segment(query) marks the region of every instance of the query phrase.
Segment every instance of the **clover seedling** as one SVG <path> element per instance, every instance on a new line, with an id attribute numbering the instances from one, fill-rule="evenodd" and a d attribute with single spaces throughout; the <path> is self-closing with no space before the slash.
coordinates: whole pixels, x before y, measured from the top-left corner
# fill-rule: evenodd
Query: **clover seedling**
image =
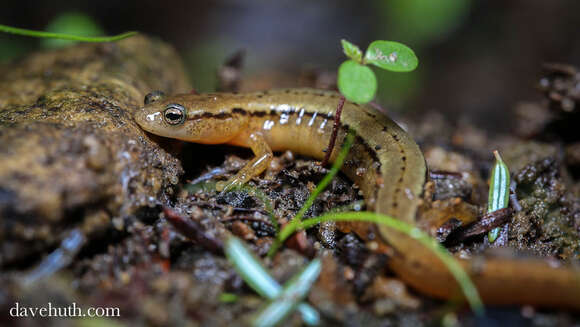
<path id="1" fill-rule="evenodd" d="M 371 43 L 363 57 L 362 52 L 357 46 L 343 39 L 341 41 L 344 52 L 349 59 L 341 64 L 338 70 L 338 86 L 339 90 L 344 96 L 348 100 L 356 103 L 363 104 L 370 102 L 375 96 L 377 88 L 377 80 L 375 75 L 368 65 L 371 64 L 386 70 L 397 72 L 409 72 L 414 70 L 418 64 L 418 59 L 412 49 L 401 43 L 392 41 L 377 40 Z"/>
<path id="2" fill-rule="evenodd" d="M 326 150 L 325 156 L 322 162 L 322 167 L 327 164 L 332 153 L 337 135 L 342 110 L 344 103 L 344 99 L 360 104 L 365 104 L 371 101 L 375 97 L 377 89 L 377 80 L 375 74 L 366 64 L 372 64 L 383 69 L 395 72 L 409 72 L 414 70 L 418 64 L 418 59 L 412 49 L 403 44 L 397 42 L 380 40 L 375 41 L 370 44 L 364 56 L 360 48 L 344 39 L 341 42 L 344 52 L 350 59 L 342 63 L 339 67 L 337 80 L 338 88 L 342 96 L 337 106 L 332 133 L 330 139 L 329 145 Z"/>

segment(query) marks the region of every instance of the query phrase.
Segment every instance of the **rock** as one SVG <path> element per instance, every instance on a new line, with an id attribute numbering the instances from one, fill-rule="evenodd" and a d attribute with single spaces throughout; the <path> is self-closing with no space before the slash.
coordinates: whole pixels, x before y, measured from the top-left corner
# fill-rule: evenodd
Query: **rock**
<path id="1" fill-rule="evenodd" d="M 138 207 L 156 204 L 157 199 L 164 199 L 183 170 L 180 162 L 150 139 L 133 120 L 132 114 L 143 102 L 144 96 L 152 90 L 158 89 L 171 93 L 190 89 L 179 59 L 174 50 L 162 42 L 142 36 L 138 36 L 115 43 L 84 44 L 55 51 L 39 52 L 0 68 L 0 231 L 0 266 L 13 261 L 58 242 L 63 231 L 82 224 L 85 218 L 104 211 L 112 218 L 124 218 L 134 213 Z"/>

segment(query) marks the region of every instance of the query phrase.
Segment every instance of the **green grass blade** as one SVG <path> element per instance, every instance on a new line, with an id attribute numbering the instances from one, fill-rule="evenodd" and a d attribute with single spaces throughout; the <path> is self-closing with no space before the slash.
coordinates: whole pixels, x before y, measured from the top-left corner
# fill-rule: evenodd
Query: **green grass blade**
<path id="1" fill-rule="evenodd" d="M 243 244 L 238 238 L 230 237 L 226 242 L 225 253 L 228 259 L 234 266 L 234 267 L 249 286 L 262 296 L 268 298 L 275 298 L 281 292 L 281 287 L 270 275 L 254 256 Z"/>
<path id="2" fill-rule="evenodd" d="M 310 195 L 296 215 L 293 220 L 300 222 L 306 212 L 313 204 L 315 200 L 321 192 L 323 192 L 330 183 L 334 177 L 339 171 L 354 141 L 354 132 L 350 131 L 347 135 L 342 148 L 340 152 L 327 175 L 321 181 Z"/>
<path id="3" fill-rule="evenodd" d="M 484 307 L 482 301 L 474 284 L 458 262 L 442 245 L 418 228 L 389 216 L 371 212 L 342 212 L 340 213 L 329 213 L 318 217 L 307 219 L 296 225 L 292 225 L 288 224 L 280 233 L 280 237 L 282 241 L 299 229 L 306 229 L 322 222 L 331 221 L 361 221 L 382 224 L 401 232 L 415 239 L 435 254 L 447 267 L 459 284 L 470 306 L 475 313 L 481 315 L 484 313 Z"/>
<path id="4" fill-rule="evenodd" d="M 341 149 L 329 172 L 318 185 L 295 216 L 286 227 L 290 225 L 299 225 L 305 213 L 311 207 L 318 196 L 328 185 L 339 171 L 354 141 L 354 137 L 355 135 L 353 131 L 349 131 Z M 278 237 L 272 245 L 268 253 L 269 257 L 273 256 L 283 242 L 279 233 Z"/>
<path id="5" fill-rule="evenodd" d="M 135 31 L 127 32 L 114 36 L 94 37 L 87 37 L 67 34 L 59 33 L 55 33 L 40 31 L 31 30 L 13 27 L 4 25 L 0 25 L 0 32 L 33 37 L 42 38 L 51 38 L 68 40 L 86 42 L 112 42 L 124 39 L 133 36 L 137 34 Z"/>
<path id="6" fill-rule="evenodd" d="M 275 299 L 259 312 L 253 322 L 253 326 L 265 327 L 270 326 L 275 326 L 284 320 L 298 305 L 307 295 L 312 285 L 318 277 L 321 271 L 321 260 L 315 259 L 293 278 L 285 284 L 283 291 Z"/>
<path id="7" fill-rule="evenodd" d="M 280 295 L 283 290 L 281 286 L 270 275 L 255 257 L 244 245 L 242 241 L 235 237 L 229 237 L 225 244 L 225 254 L 236 270 L 248 285 L 260 295 L 269 299 L 274 299 Z M 298 304 L 298 309 L 301 313 L 304 322 L 309 325 L 317 325 L 320 319 L 318 312 L 309 305 L 305 303 Z"/>

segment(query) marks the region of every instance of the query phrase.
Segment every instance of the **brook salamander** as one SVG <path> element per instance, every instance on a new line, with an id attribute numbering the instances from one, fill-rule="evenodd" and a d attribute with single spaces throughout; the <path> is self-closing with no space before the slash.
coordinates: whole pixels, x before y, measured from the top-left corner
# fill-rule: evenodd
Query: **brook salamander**
<path id="1" fill-rule="evenodd" d="M 310 89 L 287 89 L 243 94 L 219 93 L 194 95 L 186 94 L 164 97 L 151 93 L 146 98 L 146 105 L 136 113 L 135 119 L 144 130 L 160 136 L 207 144 L 228 144 L 250 148 L 256 156 L 230 180 L 217 186 L 220 190 L 243 184 L 266 169 L 272 157 L 272 151 L 290 150 L 299 154 L 322 159 L 332 131 L 333 116 L 339 97 L 337 93 Z M 390 119 L 372 108 L 347 102 L 344 108 L 337 140 L 339 146 L 350 128 L 356 132 L 356 140 L 341 170 L 361 187 L 368 209 L 414 224 L 420 199 L 426 179 L 426 164 L 421 151 L 409 135 Z M 580 270 L 552 266 L 542 259 L 509 259 L 478 257 L 460 261 L 475 283 L 484 302 L 488 304 L 523 304 L 580 309 Z M 399 277 L 415 289 L 430 296 L 446 299 L 461 296 L 457 283 L 447 269 L 434 254 L 412 239 L 387 227 L 360 224 L 355 230 L 364 240 L 375 235 L 376 240 L 389 245 L 394 249 L 389 264 Z M 338 146 L 330 157 L 336 158 Z"/>

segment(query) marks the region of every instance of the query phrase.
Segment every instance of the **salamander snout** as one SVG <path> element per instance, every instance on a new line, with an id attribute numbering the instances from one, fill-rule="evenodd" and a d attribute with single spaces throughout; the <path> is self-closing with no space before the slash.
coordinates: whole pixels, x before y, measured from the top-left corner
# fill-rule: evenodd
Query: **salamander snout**
<path id="1" fill-rule="evenodd" d="M 156 134 L 160 134 L 161 128 L 164 126 L 163 115 L 162 111 L 152 108 L 149 106 L 144 106 L 136 111 L 134 115 L 135 120 L 140 127 L 149 132 Z"/>

